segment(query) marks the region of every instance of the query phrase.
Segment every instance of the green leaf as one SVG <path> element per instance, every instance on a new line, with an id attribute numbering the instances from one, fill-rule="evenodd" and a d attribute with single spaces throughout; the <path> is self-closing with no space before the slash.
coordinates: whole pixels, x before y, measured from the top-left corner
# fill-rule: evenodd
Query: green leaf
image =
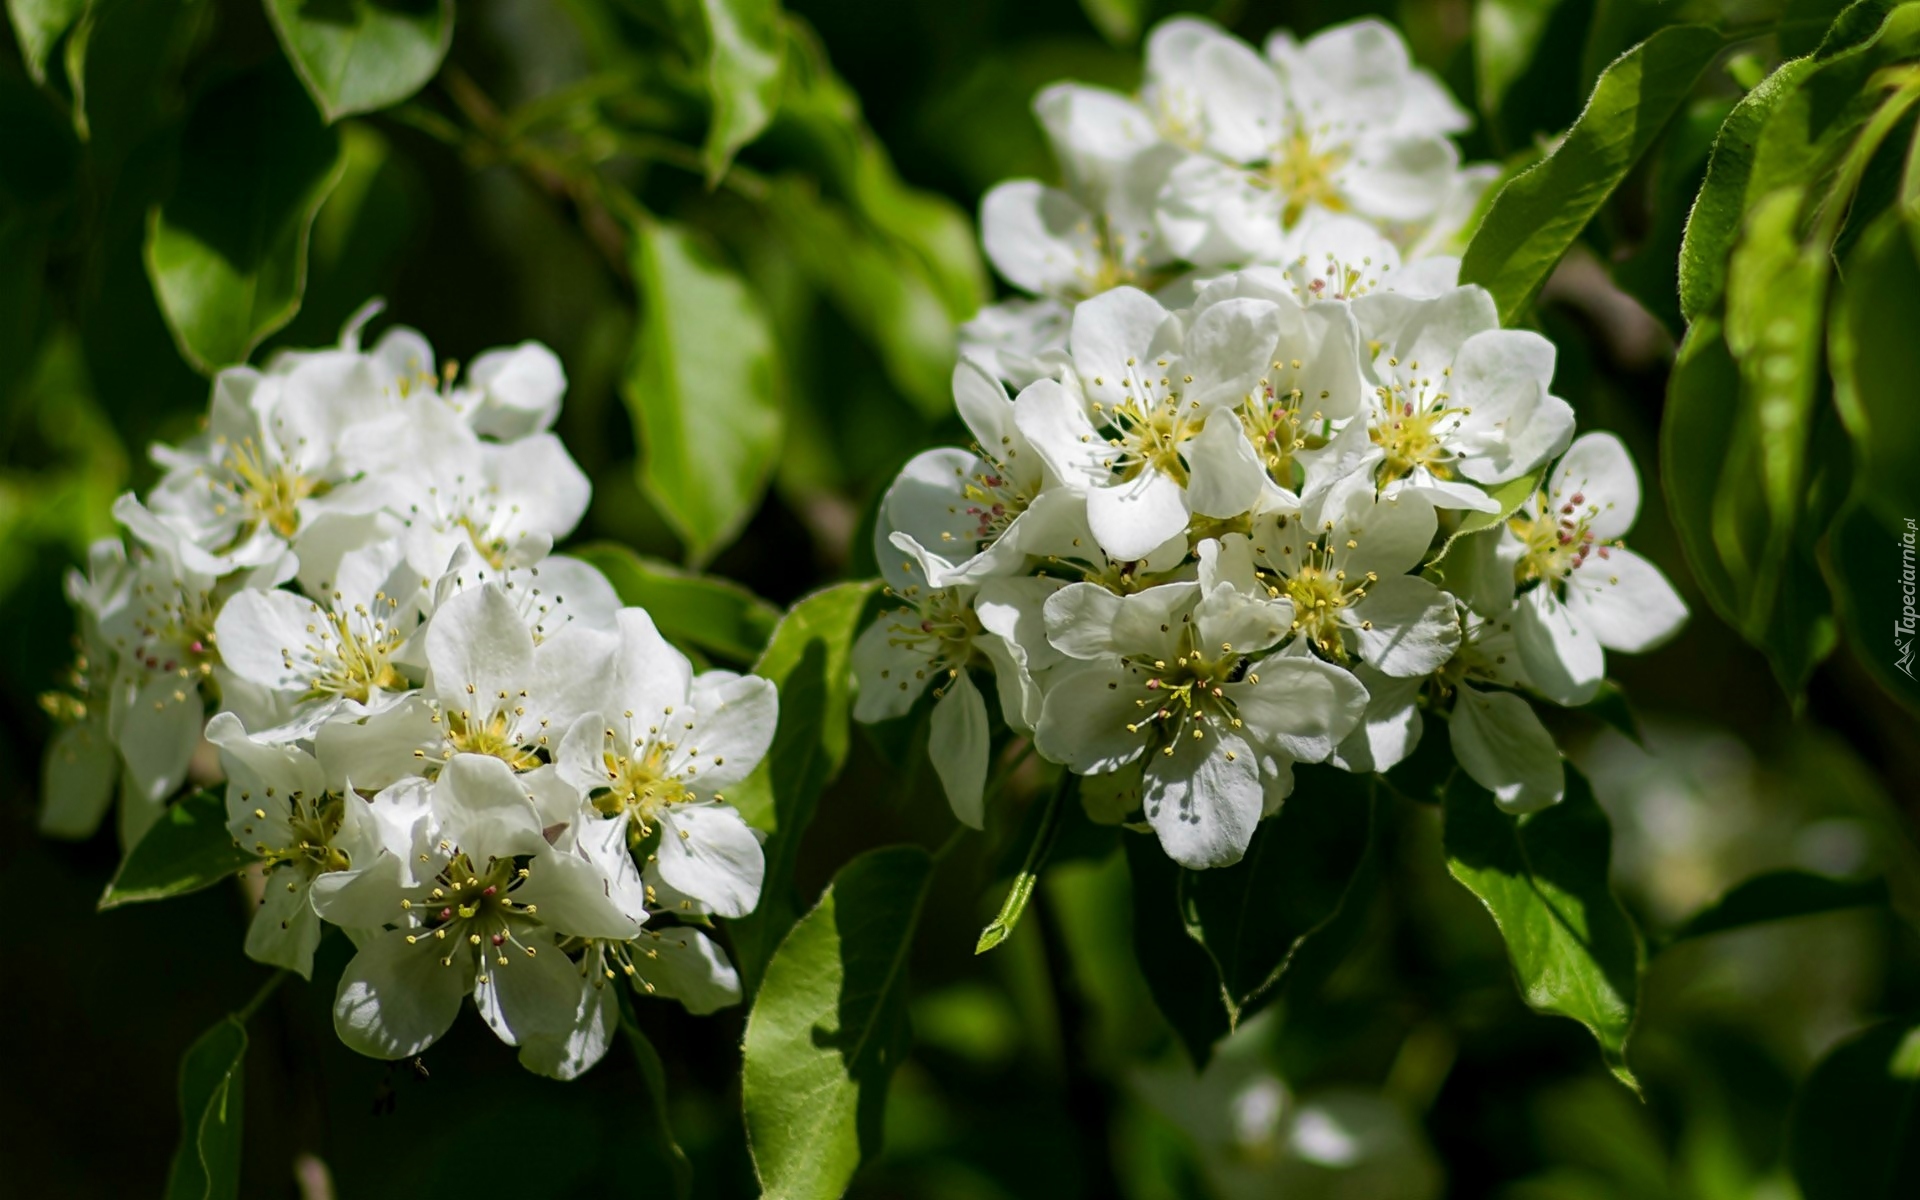
<path id="1" fill-rule="evenodd" d="M 1080 0 L 1081 7 L 1088 19 L 1107 41 L 1117 47 L 1129 46 L 1138 40 L 1146 15 L 1149 0 Z"/>
<path id="2" fill-rule="evenodd" d="M 1508 89 L 1525 73 L 1538 48 L 1552 16 L 1563 0 L 1481 0 L 1473 6 L 1471 42 L 1479 108 L 1484 115 L 1498 112 Z"/>
<path id="3" fill-rule="evenodd" d="M 150 213 L 145 245 L 146 268 L 162 312 L 184 359 L 205 373 L 243 361 L 264 338 L 287 323 L 299 309 L 305 284 L 308 238 L 315 216 L 344 169 L 338 135 L 324 125 L 290 73 L 269 67 L 240 76 L 204 95 L 188 121 L 181 148 L 180 180 L 172 196 Z"/>
<path id="4" fill-rule="evenodd" d="M 717 577 L 686 572 L 669 564 L 641 556 L 618 544 L 598 543 L 567 551 L 603 572 L 624 604 L 645 608 L 665 637 L 741 663 L 751 662 L 762 653 L 781 618 L 780 610 L 735 582 Z"/>
<path id="5" fill-rule="evenodd" d="M 1764 873 L 1742 881 L 1689 920 L 1670 937 L 1668 944 L 1774 921 L 1886 903 L 1889 891 L 1883 878 L 1854 880 L 1842 879 L 1789 869 Z"/>
<path id="6" fill-rule="evenodd" d="M 1304 943 L 1337 916 L 1368 846 L 1373 783 L 1371 776 L 1357 776 L 1330 768 L 1297 768 L 1297 785 L 1277 815 L 1260 823 L 1243 859 L 1230 867 L 1181 873 L 1179 895 L 1186 932 L 1205 949 L 1215 968 L 1230 1030 L 1275 998 L 1278 984 Z"/>
<path id="7" fill-rule="evenodd" d="M 706 27 L 706 80 L 713 110 L 704 149 L 708 185 L 713 186 L 725 175 L 737 151 L 759 135 L 771 119 L 780 94 L 782 63 L 787 40 L 780 6 L 777 0 L 698 0 Z"/>
<path id="8" fill-rule="evenodd" d="M 1908 228 L 1920 224 L 1896 208 L 1881 215 L 1848 256 L 1844 287 L 1839 289 L 1831 315 L 1828 343 L 1837 409 L 1852 437 L 1858 473 L 1855 494 L 1889 517 L 1920 515 L 1920 412 L 1907 398 L 1920 375 L 1920 269 Z"/>
<path id="9" fill-rule="evenodd" d="M 87 8 L 88 0 L 7 0 L 7 10 L 27 71 L 35 83 L 44 83 L 46 79 L 46 66 L 56 44 L 79 20 Z"/>
<path id="10" fill-rule="evenodd" d="M 1639 1090 L 1624 1053 L 1636 1013 L 1641 953 L 1638 935 L 1607 883 L 1612 832 L 1584 777 L 1569 767 L 1566 798 L 1554 807 L 1518 818 L 1499 811 L 1489 793 L 1462 773 L 1447 788 L 1444 811 L 1444 845 L 1451 874 L 1486 905 L 1505 942 L 1522 997 L 1536 1011 L 1569 1017 L 1587 1026 L 1599 1044 L 1604 1060 L 1618 1079 Z"/>
<path id="11" fill-rule="evenodd" d="M 779 722 L 769 754 L 752 775 L 728 795 L 747 822 L 768 833 L 765 849 L 767 865 L 759 907 L 749 916 L 729 923 L 737 964 L 751 992 L 774 949 L 799 912 L 792 884 L 801 836 L 810 821 L 821 790 L 837 775 L 848 751 L 852 688 L 850 652 L 876 584 L 864 582 L 836 585 L 802 599 L 781 621 L 753 673 L 771 681 L 779 688 Z"/>
<path id="12" fill-rule="evenodd" d="M 779 181 L 767 208 L 787 250 L 812 282 L 878 351 L 890 380 L 929 416 L 943 416 L 952 410 L 951 374 L 957 339 L 957 322 L 920 258 L 858 221 L 843 207 L 819 198 L 809 182 L 796 178 Z"/>
<path id="13" fill-rule="evenodd" d="M 734 271 L 717 260 L 682 226 L 650 221 L 636 231 L 633 273 L 644 306 L 623 393 L 642 437 L 641 485 L 685 542 L 692 560 L 699 564 L 734 537 L 759 504 L 780 445 L 784 391 L 769 319 L 758 299 Z"/>
<path id="14" fill-rule="evenodd" d="M 748 1020 L 744 1039 L 742 1089 L 749 1143 L 758 1177 L 769 1200 L 825 1200 L 842 1195 L 860 1165 L 878 1154 L 887 1082 L 911 1042 L 905 995 L 907 959 L 931 875 L 932 858 L 917 846 L 893 846 L 867 852 L 840 870 L 815 907 L 794 926 L 771 960 Z"/>
<path id="15" fill-rule="evenodd" d="M 179 1083 L 181 1137 L 169 1171 L 165 1200 L 231 1200 L 238 1196 L 244 1104 L 244 1060 L 249 1041 L 243 1022 L 235 1016 L 227 1016 L 194 1043 L 182 1060 Z"/>
<path id="16" fill-rule="evenodd" d="M 1661 132 L 1725 42 L 1717 31 L 1698 24 L 1663 28 L 1613 62 L 1600 77 L 1582 115 L 1553 153 L 1506 184 L 1495 198 L 1462 260 L 1461 281 L 1485 286 L 1494 296 L 1503 324 L 1516 324 L 1563 254 Z"/>
<path id="17" fill-rule="evenodd" d="M 1907 1019 L 1880 1024 L 1840 1045 L 1815 1067 L 1797 1096 L 1789 1134 L 1789 1161 L 1804 1200 L 1904 1200 L 1920 1193 L 1920 1026 Z"/>
<path id="18" fill-rule="evenodd" d="M 1031 828 L 1022 864 L 1010 885 L 1007 897 L 991 922 L 982 930 L 975 947 L 976 956 L 995 948 L 1011 934 L 1023 914 L 1060 831 L 1063 816 L 1079 803 L 1078 776 L 1063 771 L 1058 785 L 1051 790 Z"/>
<path id="19" fill-rule="evenodd" d="M 1610 680 L 1603 680 L 1593 698 L 1580 708 L 1644 749 L 1645 745 L 1637 716 L 1620 686 Z"/>
<path id="20" fill-rule="evenodd" d="M 1497 512 L 1464 511 L 1455 527 L 1429 562 L 1429 566 L 1436 567 L 1444 560 L 1455 544 L 1463 538 L 1495 527 L 1505 522 L 1531 497 L 1538 491 L 1548 468 L 1544 466 L 1527 475 L 1496 486 L 1488 490 L 1488 495 L 1501 506 Z"/>
<path id="21" fill-rule="evenodd" d="M 227 815 L 223 798 L 213 790 L 200 790 L 168 806 L 129 853 L 97 904 L 102 911 L 128 904 L 172 898 L 210 887 L 255 861 L 255 857 L 238 847 L 226 826 Z"/>
<path id="22" fill-rule="evenodd" d="M 1232 1031 L 1230 1017 L 1223 1000 L 1217 969 L 1207 951 L 1188 934 L 1180 898 L 1182 868 L 1167 856 L 1152 832 L 1128 832 L 1121 838 L 1131 878 L 1133 951 L 1156 1007 L 1179 1038 L 1196 1071 L 1205 1069 L 1215 1045 Z"/>
<path id="23" fill-rule="evenodd" d="M 620 992 L 621 1027 L 646 1087 L 641 1124 L 644 1133 L 636 1139 L 645 1155 L 644 1163 L 631 1163 L 645 1178 L 656 1179 L 663 1168 L 672 1181 L 672 1194 L 675 1200 L 688 1200 L 693 1186 L 692 1166 L 676 1139 L 671 1126 L 666 1087 L 665 1069 L 657 1051 L 636 1022 L 629 995 L 624 990 Z"/>
<path id="24" fill-rule="evenodd" d="M 1815 67 L 1813 59 L 1792 60 L 1771 73 L 1737 103 L 1715 137 L 1705 177 L 1686 224 L 1679 260 L 1679 286 L 1682 314 L 1691 323 L 1712 311 L 1718 304 L 1725 286 L 1726 264 L 1740 232 L 1754 160 L 1756 143 L 1768 118 Z"/>
<path id="25" fill-rule="evenodd" d="M 412 96 L 438 71 L 452 40 L 454 20 L 453 0 L 265 0 L 265 6 L 284 52 L 329 123 L 350 115 L 389 107 Z"/>

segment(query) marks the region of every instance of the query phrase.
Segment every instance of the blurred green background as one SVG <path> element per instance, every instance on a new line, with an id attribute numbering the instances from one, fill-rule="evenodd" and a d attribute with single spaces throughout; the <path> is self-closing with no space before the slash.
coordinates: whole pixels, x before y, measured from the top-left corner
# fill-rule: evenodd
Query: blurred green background
<path id="1" fill-rule="evenodd" d="M 1340 954 L 1292 976 L 1282 1000 L 1196 1081 L 1133 965 L 1128 875 L 1111 831 L 1074 830 L 1024 929 L 993 956 L 973 958 L 973 939 L 996 905 L 1030 787 L 940 875 L 913 953 L 915 1051 L 892 1085 L 885 1156 L 855 1184 L 864 1197 L 1285 1196 L 1727 1199 L 1794 1196 L 1782 1162 L 1793 1089 L 1828 1048 L 1882 1016 L 1920 1008 L 1920 878 L 1912 838 L 1920 810 L 1920 738 L 1844 649 L 1820 668 L 1796 712 L 1753 652 L 1700 601 L 1659 504 L 1649 504 L 1635 538 L 1689 596 L 1695 619 L 1675 644 L 1616 664 L 1645 744 L 1578 713 L 1558 728 L 1614 821 L 1616 886 L 1654 945 L 1736 881 L 1776 866 L 1888 878 L 1895 902 L 1684 943 L 1654 956 L 1633 1051 L 1645 1102 L 1610 1080 L 1585 1030 L 1526 1010 L 1486 912 L 1446 875 L 1432 806 L 1395 800 Z M 777 329 L 786 423 L 768 497 L 708 567 L 783 605 L 826 582 L 865 574 L 863 516 L 899 464 L 924 446 L 967 440 L 943 397 L 953 323 L 995 291 L 969 240 L 979 195 L 1002 178 L 1053 173 L 1028 101 L 1060 77 L 1132 87 L 1141 28 L 1178 7 L 1205 12 L 1249 39 L 1381 11 L 1469 105 L 1478 95 L 1467 0 L 1172 5 L 1125 0 L 796 0 L 787 7 L 817 34 L 813 104 L 784 112 L 717 191 L 685 162 L 704 123 L 653 3 L 612 0 L 469 0 L 444 71 L 415 101 L 345 126 L 347 174 L 316 220 L 305 304 L 266 347 L 324 344 L 370 294 L 452 359 L 531 337 L 557 350 L 572 382 L 558 430 L 595 483 L 595 502 L 579 535 L 678 560 L 687 549 L 641 483 L 627 374 L 638 323 L 633 274 L 592 172 L 693 229 L 749 281 Z M 16 1195 L 157 1194 L 176 1138 L 175 1071 L 181 1049 L 267 975 L 240 954 L 244 911 L 237 890 L 94 915 L 93 904 L 119 856 L 112 830 L 76 846 L 34 833 L 39 754 L 51 727 L 37 704 L 71 657 L 61 575 L 111 524 L 111 498 L 154 479 L 144 447 L 192 432 L 208 388 L 174 347 L 140 263 L 145 211 L 166 189 L 182 122 L 200 95 L 279 55 L 261 6 L 234 0 L 105 0 L 91 17 L 87 145 L 78 143 L 58 88 L 36 88 L 12 43 L 0 47 L 0 740 L 0 867 L 10 903 L 9 1004 L 0 1028 L 0 1180 Z M 327 1014 L 345 945 L 326 944 L 312 986 L 284 986 L 254 1022 L 243 1196 L 413 1196 L 453 1187 L 538 1196 L 659 1195 L 664 1167 L 635 1148 L 637 1069 L 619 1051 L 572 1086 L 530 1077 L 479 1023 L 465 1020 L 416 1067 L 360 1059 L 337 1045 Z M 1548 289 L 1539 312 L 1582 426 L 1620 432 L 1649 478 L 1676 321 L 1671 259 L 1710 136 L 1739 90 L 1716 73 L 1666 153 L 1641 168 Z M 1522 159 L 1576 116 L 1598 69 L 1673 4 L 1545 2 L 1541 50 L 1465 142 L 1469 158 Z M 752 1194 L 736 1083 L 743 1010 L 699 1020 L 657 1002 L 639 1014 L 667 1066 L 673 1121 L 703 1197 Z M 800 886 L 809 895 L 860 849 L 908 839 L 935 845 L 951 824 L 907 727 L 862 738 L 804 838 Z M 1373 1139 L 1318 1138 L 1294 1115 L 1316 1110 Z M 1372 1164 L 1363 1173 L 1315 1168 L 1351 1151 Z M 870 180 L 887 159 L 907 186 Z"/>

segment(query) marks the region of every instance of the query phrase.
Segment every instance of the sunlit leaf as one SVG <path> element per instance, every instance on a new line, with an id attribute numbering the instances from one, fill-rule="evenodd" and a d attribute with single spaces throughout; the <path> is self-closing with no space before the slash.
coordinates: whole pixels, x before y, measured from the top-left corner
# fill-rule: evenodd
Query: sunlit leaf
<path id="1" fill-rule="evenodd" d="M 703 152 L 710 186 L 726 173 L 737 151 L 758 136 L 770 120 L 779 97 L 781 66 L 787 37 L 778 0 L 698 0 L 706 25 L 706 76 L 713 113 Z"/>
<path id="2" fill-rule="evenodd" d="M 1682 314 L 1692 322 L 1715 309 L 1723 293 L 1728 257 L 1739 235 L 1752 170 L 1756 142 L 1767 119 L 1815 65 L 1812 59 L 1797 59 L 1772 72 L 1738 102 L 1716 135 L 1704 180 L 1687 221 L 1679 261 L 1679 286 Z"/>
<path id="3" fill-rule="evenodd" d="M 1505 942 L 1522 997 L 1535 1010 L 1577 1019 L 1594 1034 L 1608 1066 L 1622 1082 L 1638 1087 L 1624 1053 L 1637 1010 L 1641 951 L 1637 932 L 1609 888 L 1611 829 L 1583 776 L 1569 768 L 1565 800 L 1553 807 L 1517 818 L 1498 810 L 1491 794 L 1460 773 L 1446 791 L 1444 841 L 1450 873 L 1485 904 Z"/>
<path id="4" fill-rule="evenodd" d="M 1569 246 L 1662 131 L 1692 89 L 1695 80 L 1725 45 L 1721 34 L 1703 25 L 1676 25 L 1661 30 L 1617 59 L 1601 76 L 1579 120 L 1551 155 L 1507 183 L 1496 197 L 1462 259 L 1461 281 L 1485 286 L 1495 298 L 1503 323 L 1516 323 Z"/>
<path id="5" fill-rule="evenodd" d="M 733 538 L 761 501 L 778 449 L 783 415 L 783 390 L 773 337 L 764 309 L 742 278 L 718 260 L 683 227 L 650 221 L 636 232 L 632 271 L 643 301 L 640 323 L 623 393 L 642 436 L 641 484 L 688 546 L 689 557 L 700 563 Z"/>
<path id="6" fill-rule="evenodd" d="M 636 554 L 626 547 L 610 543 L 598 543 L 567 551 L 603 572 L 624 604 L 645 608 L 665 637 L 741 663 L 751 662 L 761 654 L 781 618 L 779 610 L 737 583 L 722 578 L 694 573 Z"/>
<path id="7" fill-rule="evenodd" d="M 916 846 L 894 846 L 868 852 L 843 867 L 812 910 L 793 927 L 769 963 L 748 1021 L 744 1040 L 742 1088 L 749 1143 L 764 1195 L 772 1200 L 825 1200 L 842 1195 L 859 1166 L 877 1155 L 888 1080 L 909 1046 L 910 1032 L 905 998 L 908 954 L 931 874 L 932 858 Z"/>
<path id="8" fill-rule="evenodd" d="M 201 890 L 230 877 L 254 860 L 254 856 L 239 848 L 227 828 L 224 799 L 214 790 L 200 790 L 168 806 L 129 853 L 97 905 L 103 910 L 127 904 L 165 899 Z"/>
<path id="9" fill-rule="evenodd" d="M 1148 0 L 1080 0 L 1082 10 L 1093 25 L 1109 42 L 1117 46 L 1131 45 L 1139 38 L 1149 7 Z"/>
<path id="10" fill-rule="evenodd" d="M 749 823 L 766 832 L 767 867 L 760 904 L 752 915 L 729 923 L 737 963 L 750 990 L 798 911 L 792 877 L 802 835 L 810 822 L 819 793 L 838 772 L 847 755 L 852 694 L 850 651 L 875 584 L 844 583 L 803 598 L 780 622 L 766 650 L 754 666 L 754 673 L 775 683 L 779 690 L 779 723 L 767 760 L 727 796 Z"/>
<path id="11" fill-rule="evenodd" d="M 265 7 L 283 48 L 312 97 L 328 120 L 391 106 L 413 95 L 437 72 L 451 43 L 454 21 L 453 0 L 266 0 Z"/>
<path id="12" fill-rule="evenodd" d="M 78 21 L 87 7 L 88 0 L 7 0 L 7 12 L 28 73 L 37 84 L 45 81 L 47 63 L 56 44 Z"/>
<path id="13" fill-rule="evenodd" d="M 264 338 L 287 323 L 299 309 L 306 279 L 308 238 L 316 213 L 342 174 L 339 136 L 324 125 L 297 82 L 284 69 L 264 68 L 239 77 L 207 93 L 194 110 L 183 136 L 179 182 L 171 197 L 150 214 L 144 257 L 154 292 L 183 357 L 204 373 L 243 361 Z"/>

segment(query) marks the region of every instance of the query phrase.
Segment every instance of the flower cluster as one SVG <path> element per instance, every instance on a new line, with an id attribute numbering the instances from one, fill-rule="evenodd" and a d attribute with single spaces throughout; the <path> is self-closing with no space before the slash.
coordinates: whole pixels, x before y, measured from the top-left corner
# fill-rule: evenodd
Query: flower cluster
<path id="1" fill-rule="evenodd" d="M 95 546 L 88 571 L 68 583 L 83 633 L 72 691 L 49 702 L 68 721 L 48 752 L 45 828 L 82 837 L 101 821 L 117 783 L 130 845 L 182 785 L 203 741 L 217 750 L 232 838 L 259 861 L 248 877 L 259 895 L 245 950 L 255 959 L 309 975 L 324 921 L 342 928 L 358 949 L 338 988 L 336 1030 L 353 1049 L 390 1059 L 418 1053 L 448 1029 L 465 996 L 532 1070 L 568 1079 L 605 1052 L 619 1011 L 612 978 L 705 1012 L 739 999 L 739 980 L 723 952 L 695 927 L 708 915 L 743 916 L 757 905 L 764 869 L 760 840 L 723 796 L 763 758 L 776 724 L 776 692 L 768 681 L 717 670 L 699 673 L 587 563 L 550 553 L 586 512 L 590 486 L 551 429 L 566 385 L 558 358 L 533 342 L 480 355 L 462 377 L 414 331 L 395 328 L 364 352 L 358 334 L 368 310 L 330 351 L 280 354 L 265 371 L 242 367 L 219 373 L 205 430 L 183 446 L 154 449 L 163 476 L 145 500 L 123 495 L 114 510 L 130 539 Z"/>
<path id="2" fill-rule="evenodd" d="M 1575 433 L 1573 409 L 1551 393 L 1555 349 L 1537 333 L 1502 328 L 1486 291 L 1456 284 L 1458 260 L 1425 254 L 1441 227 L 1458 228 L 1455 194 L 1479 187 L 1442 136 L 1464 120 L 1431 78 L 1410 68 L 1397 35 L 1368 20 L 1297 43 L 1277 34 L 1265 60 L 1213 27 L 1184 18 L 1161 25 L 1149 41 L 1147 83 L 1138 100 L 1062 84 L 1038 101 L 1074 193 L 1013 183 L 988 195 L 984 217 L 987 249 L 1012 281 L 1053 296 L 1054 344 L 1022 357 L 974 344 L 954 373 L 956 403 L 975 443 L 917 456 L 885 495 L 875 544 L 894 604 L 855 646 L 861 720 L 900 716 L 931 685 L 930 753 L 957 816 L 981 824 L 993 722 L 973 671 L 991 672 L 1000 719 L 1051 761 L 1101 782 L 1101 804 L 1119 816 L 1140 808 L 1169 855 L 1191 868 L 1231 864 L 1292 789 L 1295 762 L 1384 771 L 1412 752 L 1427 717 L 1444 717 L 1458 763 L 1512 812 L 1554 804 L 1564 792 L 1561 756 L 1523 692 L 1566 706 L 1588 702 L 1604 680 L 1604 650 L 1644 651 L 1677 629 L 1686 609 L 1658 570 L 1622 545 L 1640 502 L 1634 466 L 1616 437 Z M 1134 285 L 1173 260 L 1201 267 L 1153 292 Z"/>
<path id="3" fill-rule="evenodd" d="M 1466 130 L 1471 119 L 1434 76 L 1413 66 L 1399 33 L 1372 18 L 1332 27 L 1301 43 L 1282 30 L 1269 37 L 1264 54 L 1200 18 L 1174 18 L 1159 24 L 1146 41 L 1143 85 L 1134 97 L 1073 82 L 1041 90 L 1034 105 L 1063 174 L 1062 188 L 1024 179 L 1000 183 L 983 200 L 981 222 L 985 251 L 1000 275 L 1031 297 L 988 307 L 962 330 L 962 350 L 1017 387 L 1056 372 L 1073 304 L 1124 284 L 1146 289 L 1174 308 L 1186 307 L 1197 277 L 1254 264 L 1291 268 L 1297 284 L 1342 294 L 1404 275 L 1415 261 L 1456 252 L 1480 200 L 1498 173 L 1492 164 L 1464 166 L 1449 135 Z"/>

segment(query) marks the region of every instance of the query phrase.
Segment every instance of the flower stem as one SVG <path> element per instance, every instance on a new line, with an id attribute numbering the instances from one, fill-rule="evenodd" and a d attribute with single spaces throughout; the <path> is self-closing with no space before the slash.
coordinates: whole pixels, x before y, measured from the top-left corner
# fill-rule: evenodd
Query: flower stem
<path id="1" fill-rule="evenodd" d="M 247 1023 L 255 1013 L 290 973 L 284 969 L 279 969 L 267 978 L 249 1001 L 232 1015 L 242 1024 Z"/>

